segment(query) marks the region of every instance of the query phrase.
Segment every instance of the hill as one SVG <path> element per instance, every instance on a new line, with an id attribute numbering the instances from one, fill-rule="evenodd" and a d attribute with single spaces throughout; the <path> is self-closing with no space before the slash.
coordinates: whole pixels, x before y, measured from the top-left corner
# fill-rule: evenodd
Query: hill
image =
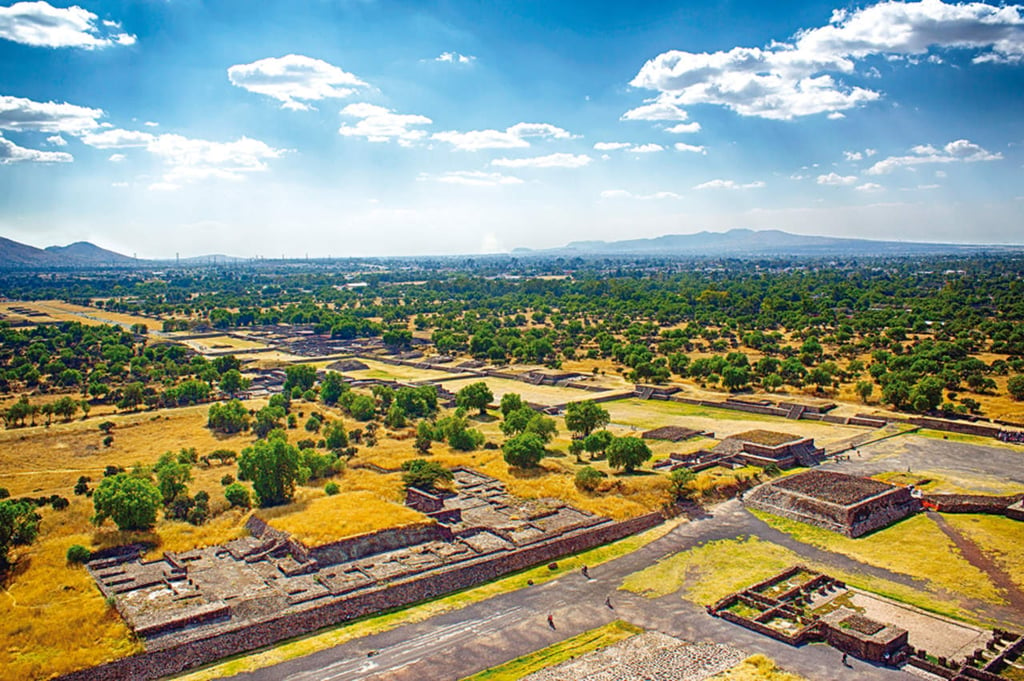
<path id="1" fill-rule="evenodd" d="M 702 256 L 844 256 L 867 255 L 905 255 L 989 251 L 1021 250 L 1020 246 L 999 246 L 892 241 L 801 235 L 775 230 L 735 229 L 721 233 L 703 231 L 693 234 L 666 235 L 654 238 L 613 241 L 582 241 L 572 242 L 563 247 L 541 250 L 517 249 L 512 253 L 518 256 L 530 255 L 547 256 Z"/>
<path id="2" fill-rule="evenodd" d="M 137 263 L 136 259 L 119 253 L 102 248 L 88 242 L 78 242 L 65 246 L 50 246 L 43 250 L 65 260 L 77 263 L 96 265 L 127 265 Z"/>

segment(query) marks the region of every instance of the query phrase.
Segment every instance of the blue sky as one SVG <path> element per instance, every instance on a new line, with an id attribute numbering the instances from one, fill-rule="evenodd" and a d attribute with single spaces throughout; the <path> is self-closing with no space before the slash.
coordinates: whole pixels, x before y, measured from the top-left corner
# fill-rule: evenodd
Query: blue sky
<path id="1" fill-rule="evenodd" d="M 872 4 L 727 2 L 391 2 L 383 0 L 127 0 L 109 2 L 83 0 L 76 4 L 39 1 L 0 4 L 0 235 L 40 246 L 83 240 L 143 257 L 221 253 L 278 257 L 496 252 L 521 246 L 544 248 L 584 239 L 624 239 L 740 227 L 883 239 L 1024 243 L 1024 4 L 885 2 Z"/>

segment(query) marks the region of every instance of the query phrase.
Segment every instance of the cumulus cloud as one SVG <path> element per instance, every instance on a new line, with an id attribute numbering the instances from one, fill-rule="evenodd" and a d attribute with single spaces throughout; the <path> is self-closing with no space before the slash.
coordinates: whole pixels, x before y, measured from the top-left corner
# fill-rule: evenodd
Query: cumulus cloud
<path id="1" fill-rule="evenodd" d="M 614 151 L 619 150 L 637 153 L 656 153 L 664 150 L 664 146 L 654 143 L 639 144 L 616 142 L 599 142 L 594 145 L 594 150 L 605 151 Z"/>
<path id="2" fill-rule="evenodd" d="M 97 15 L 76 5 L 66 8 L 57 8 L 44 1 L 18 2 L 8 7 L 0 7 L 0 38 L 19 43 L 33 46 L 55 48 L 70 47 L 88 49 L 104 48 L 114 45 L 131 45 L 135 43 L 136 37 L 122 31 L 119 23 L 107 20 L 97 25 Z"/>
<path id="3" fill-rule="evenodd" d="M 603 199 L 618 199 L 649 200 L 676 199 L 683 198 L 679 194 L 666 191 L 649 194 L 637 194 L 624 190 L 606 190 L 601 192 L 600 197 Z"/>
<path id="4" fill-rule="evenodd" d="M 108 159 L 109 161 L 117 163 L 124 161 L 127 157 L 123 154 L 119 153 L 116 153 L 109 156 Z"/>
<path id="5" fill-rule="evenodd" d="M 49 133 L 65 133 L 76 135 L 99 127 L 98 119 L 104 115 L 103 110 L 78 106 L 66 103 L 48 102 L 39 102 L 25 98 L 9 96 L 0 96 L 0 129 L 16 131 L 35 131 Z"/>
<path id="6" fill-rule="evenodd" d="M 732 180 L 714 179 L 695 186 L 694 190 L 720 189 L 733 190 L 740 190 L 761 188 L 766 185 L 762 180 L 744 184 L 738 183 Z"/>
<path id="7" fill-rule="evenodd" d="M 686 152 L 698 153 L 705 156 L 707 152 L 705 147 L 701 145 L 693 145 L 682 143 L 675 143 L 674 147 L 677 151 Z"/>
<path id="8" fill-rule="evenodd" d="M 523 179 L 495 172 L 473 171 L 452 171 L 439 174 L 422 174 L 417 178 L 422 181 L 428 180 L 452 184 L 458 184 L 472 186 L 493 186 L 523 184 Z"/>
<path id="9" fill-rule="evenodd" d="M 681 108 L 678 101 L 670 94 L 663 94 L 655 98 L 648 100 L 642 105 L 626 112 L 621 116 L 621 120 L 668 121 L 686 121 L 689 117 L 688 112 Z"/>
<path id="10" fill-rule="evenodd" d="M 661 145 L 653 143 L 649 143 L 645 144 L 632 146 L 627 150 L 634 153 L 654 153 L 663 151 L 664 149 Z"/>
<path id="11" fill-rule="evenodd" d="M 67 142 L 61 135 L 57 134 L 46 138 L 46 142 L 54 146 L 62 147 L 67 145 Z"/>
<path id="12" fill-rule="evenodd" d="M 598 142 L 593 145 L 593 149 L 600 151 L 606 151 L 626 149 L 632 146 L 632 143 L 618 142 Z"/>
<path id="13" fill-rule="evenodd" d="M 530 147 L 530 142 L 526 139 L 532 137 L 555 139 L 569 139 L 573 137 L 568 131 L 550 124 L 542 123 L 518 123 L 503 131 L 490 129 L 461 132 L 455 131 L 446 131 L 433 134 L 432 139 L 449 143 L 458 150 L 473 151 L 484 149 L 524 148 Z"/>
<path id="14" fill-rule="evenodd" d="M 110 129 L 95 133 L 87 133 L 80 136 L 83 143 L 100 149 L 141 148 L 163 161 L 167 167 L 159 186 L 153 188 L 166 190 L 175 188 L 192 181 L 214 178 L 230 180 L 240 180 L 248 174 L 269 170 L 266 161 L 282 156 L 286 150 L 273 148 L 261 141 L 245 137 L 232 142 L 219 142 L 190 138 L 175 134 L 154 135 L 146 132 L 117 129 Z M 117 162 L 125 159 L 124 154 L 116 153 L 108 159 Z"/>
<path id="15" fill-rule="evenodd" d="M 592 160 L 590 156 L 583 154 L 576 155 L 569 153 L 555 153 L 544 156 L 517 159 L 501 158 L 490 161 L 492 166 L 512 168 L 578 168 L 588 165 Z"/>
<path id="16" fill-rule="evenodd" d="M 241 64 L 228 67 L 228 77 L 232 84 L 252 92 L 265 95 L 282 102 L 282 108 L 297 110 L 308 110 L 314 108 L 305 102 L 333 98 L 342 98 L 350 96 L 359 88 L 367 87 L 367 83 L 340 68 L 325 61 L 301 55 L 291 54 L 281 57 L 266 58 L 247 64 Z"/>
<path id="17" fill-rule="evenodd" d="M 855 190 L 865 192 L 876 192 L 880 191 L 884 189 L 881 185 L 876 183 L 868 182 L 855 187 Z"/>
<path id="18" fill-rule="evenodd" d="M 73 161 L 72 155 L 65 152 L 43 151 L 21 147 L 0 135 L 0 164 L 9 164 L 21 162 L 52 163 L 65 163 Z"/>
<path id="19" fill-rule="evenodd" d="M 834 172 L 817 176 L 816 182 L 820 185 L 843 186 L 852 186 L 858 182 L 857 176 L 842 176 Z"/>
<path id="20" fill-rule="evenodd" d="M 901 167 L 911 167 L 924 164 L 963 162 L 995 161 L 1003 158 L 1002 154 L 990 152 L 978 145 L 965 139 L 960 139 L 948 143 L 940 149 L 930 145 L 919 145 L 912 148 L 909 154 L 902 156 L 892 156 L 877 162 L 865 172 L 872 175 L 887 174 Z"/>
<path id="21" fill-rule="evenodd" d="M 879 99 L 880 92 L 847 84 L 833 76 L 854 74 L 858 61 L 873 55 L 921 58 L 933 49 L 968 49 L 978 51 L 974 62 L 1020 62 L 1024 56 L 1024 18 L 1021 6 L 999 6 L 976 2 L 949 5 L 939 0 L 916 2 L 886 2 L 850 11 L 836 9 L 827 25 L 798 32 L 789 42 L 774 42 L 764 47 L 735 47 L 725 51 L 698 53 L 675 50 L 667 51 L 648 61 L 630 83 L 635 87 L 658 91 L 660 95 L 623 116 L 635 117 L 637 111 L 658 117 L 646 119 L 661 120 L 672 111 L 685 115 L 683 107 L 696 104 L 721 105 L 741 115 L 783 120 L 817 114 L 837 114 Z"/>
<path id="22" fill-rule="evenodd" d="M 411 127 L 433 123 L 430 118 L 416 114 L 398 114 L 384 107 L 367 103 L 355 103 L 347 106 L 341 110 L 341 115 L 359 119 L 354 125 L 345 124 L 340 127 L 338 133 L 343 136 L 362 137 L 371 142 L 382 142 L 397 141 L 400 146 L 410 146 L 415 142 L 425 138 L 427 134 L 424 130 Z"/>
<path id="23" fill-rule="evenodd" d="M 465 55 L 455 52 L 449 52 L 447 51 L 442 53 L 433 60 L 436 62 L 459 64 L 468 64 L 476 60 L 476 57 L 471 55 Z"/>
<path id="24" fill-rule="evenodd" d="M 694 121 L 687 123 L 680 123 L 665 129 L 666 132 L 676 134 L 688 134 L 700 132 L 701 128 L 700 123 Z"/>

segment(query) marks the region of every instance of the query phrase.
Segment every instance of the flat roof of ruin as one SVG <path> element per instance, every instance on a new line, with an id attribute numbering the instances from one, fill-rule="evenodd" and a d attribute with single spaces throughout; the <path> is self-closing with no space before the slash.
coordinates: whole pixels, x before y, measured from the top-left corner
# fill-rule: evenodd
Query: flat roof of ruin
<path id="1" fill-rule="evenodd" d="M 805 439 L 800 436 L 776 431 L 771 431 L 759 429 L 755 429 L 730 436 L 728 439 L 738 440 L 771 447 L 778 446 L 787 443 Z"/>
<path id="2" fill-rule="evenodd" d="M 883 493 L 897 488 L 891 485 L 871 479 L 831 471 L 811 470 L 771 482 L 772 486 L 801 494 L 822 501 L 845 506 L 850 506 Z"/>

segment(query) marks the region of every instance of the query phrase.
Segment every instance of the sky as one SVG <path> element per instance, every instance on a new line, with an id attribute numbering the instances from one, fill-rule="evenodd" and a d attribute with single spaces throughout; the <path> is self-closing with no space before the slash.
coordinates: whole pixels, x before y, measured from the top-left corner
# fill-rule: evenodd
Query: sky
<path id="1" fill-rule="evenodd" d="M 1024 5 L 976 2 L 768 3 L 758 0 L 613 2 L 444 0 L 80 0 L 76 3 L 0 0 L 0 236 L 41 247 L 84 240 L 137 257 L 181 257 L 215 253 L 264 258 L 487 253 L 554 247 L 581 240 L 615 240 L 744 228 L 890 240 L 1024 244 Z"/>

